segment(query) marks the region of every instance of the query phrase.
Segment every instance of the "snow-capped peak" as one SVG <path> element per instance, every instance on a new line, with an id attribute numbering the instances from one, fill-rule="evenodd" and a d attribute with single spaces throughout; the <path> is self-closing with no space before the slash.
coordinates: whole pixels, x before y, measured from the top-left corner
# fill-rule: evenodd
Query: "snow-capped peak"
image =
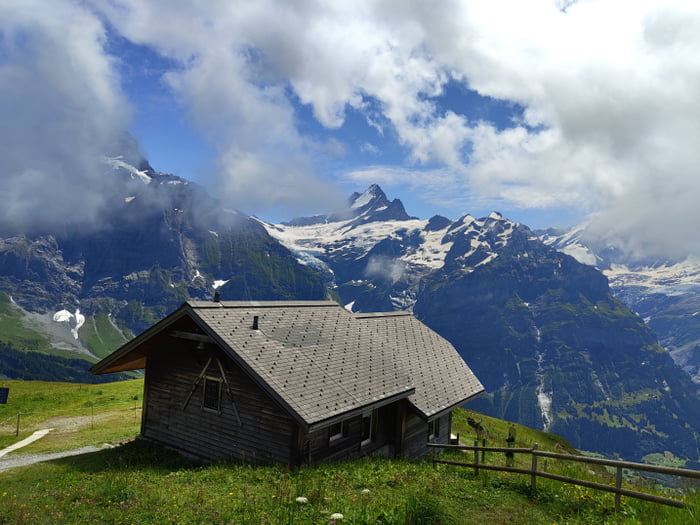
<path id="1" fill-rule="evenodd" d="M 351 198 L 351 202 L 350 209 L 357 209 L 365 206 L 374 200 L 379 199 L 386 200 L 386 196 L 378 185 L 374 184 L 365 190 L 361 195 L 355 197 L 356 193 L 352 196 L 355 198 Z"/>

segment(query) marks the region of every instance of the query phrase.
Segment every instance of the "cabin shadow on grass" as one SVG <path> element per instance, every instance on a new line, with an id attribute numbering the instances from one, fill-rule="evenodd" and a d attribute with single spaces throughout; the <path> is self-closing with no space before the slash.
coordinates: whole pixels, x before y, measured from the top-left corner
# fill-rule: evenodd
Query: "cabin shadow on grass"
<path id="1" fill-rule="evenodd" d="M 177 470 L 200 467 L 205 464 L 201 461 L 187 458 L 178 452 L 166 448 L 158 444 L 142 439 L 136 439 L 117 446 L 94 452 L 53 460 L 49 463 L 63 466 L 69 469 L 87 473 L 92 472 L 108 472 L 113 471 L 149 469 L 153 471 L 165 473 Z"/>

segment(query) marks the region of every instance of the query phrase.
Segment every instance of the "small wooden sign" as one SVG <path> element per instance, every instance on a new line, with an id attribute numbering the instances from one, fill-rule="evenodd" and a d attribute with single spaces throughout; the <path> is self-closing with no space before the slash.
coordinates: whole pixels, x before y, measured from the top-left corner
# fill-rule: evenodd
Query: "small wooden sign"
<path id="1" fill-rule="evenodd" d="M 8 399 L 9 392 L 9 388 L 7 387 L 0 387 L 0 404 L 6 404 Z"/>

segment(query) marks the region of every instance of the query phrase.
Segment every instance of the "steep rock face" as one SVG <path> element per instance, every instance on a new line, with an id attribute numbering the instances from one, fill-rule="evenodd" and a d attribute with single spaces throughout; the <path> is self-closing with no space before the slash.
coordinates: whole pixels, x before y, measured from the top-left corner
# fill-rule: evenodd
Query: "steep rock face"
<path id="1" fill-rule="evenodd" d="M 53 305 L 62 303 L 75 304 L 81 288 L 80 282 L 83 272 L 82 262 L 66 262 L 55 237 L 50 235 L 33 239 L 21 235 L 0 240 L 0 287 L 17 301 L 27 305 L 31 304 L 33 309 L 43 311 L 50 309 Z"/>
<path id="2" fill-rule="evenodd" d="M 608 277 L 613 294 L 640 315 L 659 337 L 659 342 L 668 349 L 675 362 L 685 370 L 696 383 L 700 383 L 700 364 L 695 356 L 700 352 L 700 260 L 694 257 L 677 260 L 641 258 L 633 256 L 614 244 L 597 240 L 588 233 L 585 225 L 566 231 L 551 229 L 537 232 L 545 243 L 573 256 L 581 262 L 597 267 Z"/>
<path id="3" fill-rule="evenodd" d="M 543 245 L 524 226 L 517 226 L 507 247 L 490 263 L 465 274 L 446 266 L 423 281 L 414 310 L 417 316 L 452 342 L 469 363 L 489 393 L 474 403 L 474 407 L 493 415 L 551 431 L 568 438 L 578 448 L 636 458 L 665 448 L 689 458 L 695 457 L 694 441 L 700 409 L 694 387 L 675 365 L 640 318 L 609 294 L 606 278 L 597 271 Z"/>

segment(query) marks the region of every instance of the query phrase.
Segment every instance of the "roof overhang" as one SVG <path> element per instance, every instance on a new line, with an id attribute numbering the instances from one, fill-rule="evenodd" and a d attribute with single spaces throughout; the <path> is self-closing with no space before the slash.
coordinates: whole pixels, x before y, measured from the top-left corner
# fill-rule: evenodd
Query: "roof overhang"
<path id="1" fill-rule="evenodd" d="M 459 407 L 479 397 L 485 393 L 485 389 L 482 390 L 472 395 L 437 412 L 427 415 L 423 413 L 413 405 L 415 410 L 423 420 L 428 421 L 428 422 L 437 419 Z"/>
<path id="2" fill-rule="evenodd" d="M 415 392 L 415 388 L 411 387 L 404 392 L 387 397 L 377 401 L 349 411 L 322 420 L 302 427 L 305 431 L 310 432 L 324 428 L 336 423 L 365 413 L 369 411 L 374 410 L 393 403 L 402 399 L 405 399 Z"/>
<path id="3" fill-rule="evenodd" d="M 180 308 L 151 327 L 121 347 L 111 354 L 92 366 L 89 371 L 94 374 L 102 374 L 116 372 L 121 372 L 145 368 L 148 356 L 155 348 L 147 344 L 153 337 L 161 333 L 188 314 L 189 306 L 185 303 Z"/>

